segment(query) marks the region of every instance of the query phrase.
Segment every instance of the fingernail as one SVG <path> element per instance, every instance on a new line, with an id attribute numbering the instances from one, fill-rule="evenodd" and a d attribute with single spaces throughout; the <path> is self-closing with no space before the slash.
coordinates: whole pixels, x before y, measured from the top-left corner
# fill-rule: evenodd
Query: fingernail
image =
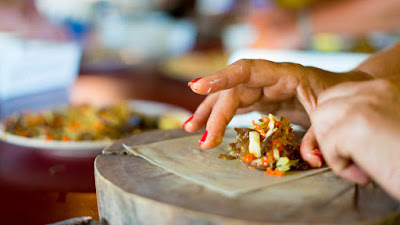
<path id="1" fill-rule="evenodd" d="M 205 142 L 208 132 L 207 130 L 206 130 L 203 135 L 199 143 L 199 147 L 200 146 Z"/>
<path id="2" fill-rule="evenodd" d="M 195 83 L 203 77 L 199 77 L 201 78 L 197 78 L 189 82 L 188 85 L 190 87 Z"/>
<path id="3" fill-rule="evenodd" d="M 322 160 L 323 162 L 322 155 L 318 152 L 320 152 L 319 148 L 317 147 L 313 149 L 312 155 L 313 155 L 317 157 L 318 157 L 319 161 L 319 163 L 318 167 L 321 167 L 322 165 Z"/>
<path id="4" fill-rule="evenodd" d="M 193 114 L 187 121 L 183 123 L 182 128 L 184 128 L 187 123 L 193 119 Z"/>

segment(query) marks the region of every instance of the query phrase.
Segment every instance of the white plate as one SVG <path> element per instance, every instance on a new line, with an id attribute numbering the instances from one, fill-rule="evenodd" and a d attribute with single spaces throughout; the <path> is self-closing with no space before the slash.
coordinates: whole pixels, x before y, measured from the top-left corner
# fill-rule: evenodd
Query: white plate
<path id="1" fill-rule="evenodd" d="M 113 142 L 112 140 L 90 141 L 67 141 L 69 142 L 50 140 L 45 140 L 30 138 L 23 137 L 11 134 L 4 131 L 4 124 L 0 124 L 0 140 L 10 144 L 32 148 L 36 148 L 40 149 L 57 151 L 62 150 L 77 151 L 88 150 L 86 151 L 94 150 L 103 149 L 109 145 Z M 156 102 L 150 101 L 138 100 L 130 101 L 130 106 L 133 112 L 135 112 L 151 116 L 159 116 L 167 114 L 174 114 L 175 117 L 179 117 L 182 123 L 188 119 L 192 115 L 189 111 L 179 107 L 163 103 Z"/>

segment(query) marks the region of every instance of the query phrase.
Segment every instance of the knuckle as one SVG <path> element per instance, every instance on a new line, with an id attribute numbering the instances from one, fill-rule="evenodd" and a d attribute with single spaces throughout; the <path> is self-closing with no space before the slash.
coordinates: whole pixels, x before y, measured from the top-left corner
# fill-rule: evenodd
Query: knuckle
<path id="1" fill-rule="evenodd" d="M 278 63 L 283 67 L 290 67 L 299 68 L 303 68 L 305 67 L 301 65 L 301 64 L 289 62 L 280 62 L 282 63 Z"/>
<path id="2" fill-rule="evenodd" d="M 376 79 L 378 80 L 374 80 L 374 86 L 380 90 L 389 91 L 396 91 L 398 90 L 394 82 L 390 80 L 386 79 Z"/>
<path id="3" fill-rule="evenodd" d="M 256 60 L 254 59 L 241 59 L 235 62 L 235 63 L 239 64 L 239 65 L 251 67 L 253 65 L 254 65 Z"/>

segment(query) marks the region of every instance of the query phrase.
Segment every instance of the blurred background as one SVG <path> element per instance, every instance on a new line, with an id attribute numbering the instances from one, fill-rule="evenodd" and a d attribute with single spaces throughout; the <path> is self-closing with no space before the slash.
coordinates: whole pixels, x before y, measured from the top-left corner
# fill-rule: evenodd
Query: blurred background
<path id="1" fill-rule="evenodd" d="M 37 93 L 52 89 L 68 88 L 68 101 L 75 103 L 89 101 L 99 104 L 111 102 L 118 98 L 149 98 L 142 94 L 146 91 L 150 94 L 157 91 L 143 90 L 136 94 L 134 89 L 143 88 L 129 85 L 130 80 L 129 76 L 143 76 L 152 76 L 158 79 L 169 78 L 186 82 L 198 77 L 206 75 L 227 65 L 230 55 L 242 49 L 258 49 L 300 51 L 340 53 L 373 53 L 390 45 L 398 39 L 399 27 L 397 16 L 399 7 L 397 1 L 361 0 L 337 1 L 307 0 L 223 0 L 219 1 L 203 0 L 84 0 L 0 0 L 0 7 L 0 82 L 0 100 L 6 100 L 32 93 Z M 174 96 L 164 99 L 156 96 L 154 100 L 173 101 Z M 195 104 L 182 105 L 191 110 L 195 109 Z"/>
<path id="2" fill-rule="evenodd" d="M 84 103 L 99 106 L 109 105 L 120 100 L 140 99 L 166 103 L 193 113 L 204 97 L 193 93 L 187 86 L 187 82 L 214 72 L 241 58 L 260 58 L 275 61 L 290 61 L 339 72 L 350 70 L 371 54 L 389 46 L 398 40 L 400 33 L 400 1 L 394 0 L 170 0 L 0 0 L 0 119 L 17 112 L 55 107 L 65 104 L 77 105 Z M 0 201 L 3 205 L 0 210 L 1 224 L 43 224 L 79 216 L 91 216 L 98 219 L 93 171 L 93 159 L 101 153 L 101 149 L 88 156 L 62 157 L 41 149 L 24 148 L 0 140 Z M 21 221 L 21 211 L 26 218 Z"/>

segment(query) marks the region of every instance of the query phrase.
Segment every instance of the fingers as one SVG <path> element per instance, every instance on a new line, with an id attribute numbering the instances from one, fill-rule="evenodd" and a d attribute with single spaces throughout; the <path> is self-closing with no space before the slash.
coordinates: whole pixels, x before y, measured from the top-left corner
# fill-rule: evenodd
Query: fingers
<path id="1" fill-rule="evenodd" d="M 322 166 L 322 156 L 320 151 L 318 145 L 317 141 L 315 137 L 313 127 L 311 127 L 304 136 L 302 142 L 301 141 L 300 152 L 301 156 L 310 166 L 314 168 L 318 168 Z"/>
<path id="2" fill-rule="evenodd" d="M 359 92 L 359 81 L 358 83 L 354 82 L 345 82 L 347 83 L 340 84 L 329 89 L 320 94 L 318 98 L 318 104 L 321 104 L 329 100 L 338 98 L 342 98 L 354 95 L 355 93 Z"/>
<path id="3" fill-rule="evenodd" d="M 350 111 L 351 101 L 347 97 L 346 101 L 342 98 L 339 97 L 334 99 L 327 99 L 317 107 L 311 115 L 312 126 L 314 133 L 315 140 L 319 143 L 320 149 L 324 157 L 325 161 L 330 167 L 334 173 L 343 178 L 361 184 L 367 184 L 370 180 L 370 179 L 367 173 L 352 161 L 353 154 L 351 150 L 352 146 L 348 137 L 349 133 L 353 133 L 348 129 L 352 129 L 348 125 L 348 112 Z"/>
<path id="4" fill-rule="evenodd" d="M 365 172 L 358 166 L 352 163 L 351 163 L 339 173 L 338 174 L 339 176 L 343 178 L 354 182 L 363 185 L 367 185 L 371 180 L 371 179 L 366 172 Z"/>
<path id="5" fill-rule="evenodd" d="M 298 83 L 297 77 L 304 73 L 305 67 L 295 64 L 287 63 L 285 64 L 272 62 L 265 60 L 240 60 L 223 69 L 208 76 L 189 82 L 189 85 L 193 91 L 199 94 L 208 94 L 223 90 L 229 89 L 237 86 L 241 84 L 244 84 L 249 87 L 266 87 L 274 85 L 281 79 L 283 84 L 296 87 Z M 300 66 L 303 70 L 298 69 Z M 279 89 L 284 91 L 287 89 Z"/>
<path id="6" fill-rule="evenodd" d="M 205 137 L 204 135 L 201 141 L 200 140 L 199 146 L 204 149 L 209 149 L 215 147 L 221 143 L 225 130 L 225 128 L 231 120 L 240 104 L 240 100 L 237 94 L 238 90 L 236 89 L 232 89 L 221 92 L 220 91 L 220 95 L 213 108 L 207 123 Z"/>
<path id="7" fill-rule="evenodd" d="M 333 99 L 344 99 L 350 97 L 355 97 L 361 95 L 370 94 L 382 91 L 386 93 L 392 91 L 396 89 L 398 90 L 396 86 L 396 83 L 387 79 L 375 79 L 375 80 L 359 82 L 348 82 L 337 85 L 325 91 L 319 95 L 318 99 L 318 103 L 320 104 Z"/>
<path id="8" fill-rule="evenodd" d="M 328 137 L 328 132 L 329 132 L 337 127 L 334 127 L 346 119 L 349 115 L 349 111 L 351 110 L 352 105 L 347 102 L 340 99 L 332 99 L 325 102 L 318 105 L 318 106 L 310 115 L 311 122 L 314 129 L 314 133 L 319 144 L 321 142 L 320 138 L 324 137 Z M 337 136 L 339 135 L 336 131 L 333 135 Z"/>
<path id="9" fill-rule="evenodd" d="M 327 135 L 332 135 L 331 138 L 325 138 L 321 143 L 321 150 L 324 156 L 326 162 L 335 174 L 343 178 L 356 183 L 364 185 L 368 184 L 370 182 L 370 178 L 368 174 L 351 160 L 351 156 L 346 146 L 339 144 L 342 140 L 336 136 L 331 134 Z M 339 129 L 332 129 L 337 131 Z"/>
<path id="10" fill-rule="evenodd" d="M 217 100 L 219 96 L 219 93 L 215 93 L 206 97 L 206 98 L 198 107 L 192 117 L 187 120 L 183 125 L 183 127 L 186 131 L 191 132 L 195 132 L 202 128 L 206 123 Z"/>

